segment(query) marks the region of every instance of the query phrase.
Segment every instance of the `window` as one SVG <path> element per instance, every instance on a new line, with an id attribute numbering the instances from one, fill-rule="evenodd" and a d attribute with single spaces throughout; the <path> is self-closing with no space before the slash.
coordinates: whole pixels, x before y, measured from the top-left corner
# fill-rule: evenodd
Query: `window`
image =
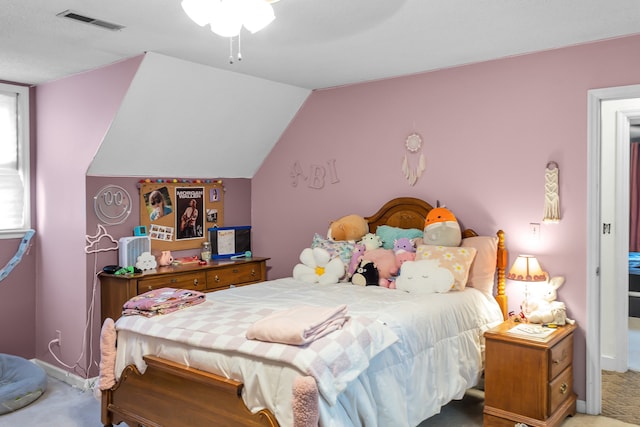
<path id="1" fill-rule="evenodd" d="M 0 204 L 2 208 L 0 214 L 0 237 L 11 238 L 22 237 L 23 232 L 30 228 L 31 215 L 30 210 L 29 131 L 29 88 L 21 86 L 0 83 Z"/>

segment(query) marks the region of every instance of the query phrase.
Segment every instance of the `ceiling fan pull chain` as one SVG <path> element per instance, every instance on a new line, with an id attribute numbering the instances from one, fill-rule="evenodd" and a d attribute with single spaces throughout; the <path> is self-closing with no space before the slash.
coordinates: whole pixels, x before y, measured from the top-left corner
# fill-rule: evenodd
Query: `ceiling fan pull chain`
<path id="1" fill-rule="evenodd" d="M 231 36 L 229 39 L 229 52 L 230 50 L 229 59 L 229 63 L 232 64 L 234 63 L 233 58 L 233 39 Z"/>
<path id="2" fill-rule="evenodd" d="M 237 57 L 238 61 L 242 61 L 241 46 L 241 33 L 239 33 L 238 36 L 238 52 Z"/>

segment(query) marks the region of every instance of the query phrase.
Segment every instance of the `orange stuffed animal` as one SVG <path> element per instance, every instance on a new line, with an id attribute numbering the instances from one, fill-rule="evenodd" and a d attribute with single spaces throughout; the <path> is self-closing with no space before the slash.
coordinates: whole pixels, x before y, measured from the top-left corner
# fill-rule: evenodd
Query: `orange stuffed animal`
<path id="1" fill-rule="evenodd" d="M 428 245 L 445 246 L 459 246 L 462 238 L 460 226 L 454 214 L 448 209 L 444 207 L 438 207 L 432 209 L 427 215 L 425 223 L 423 243 Z"/>
<path id="2" fill-rule="evenodd" d="M 369 233 L 369 227 L 367 221 L 361 216 L 354 214 L 348 215 L 331 222 L 328 232 L 327 237 L 335 241 L 359 241 L 365 234 Z"/>

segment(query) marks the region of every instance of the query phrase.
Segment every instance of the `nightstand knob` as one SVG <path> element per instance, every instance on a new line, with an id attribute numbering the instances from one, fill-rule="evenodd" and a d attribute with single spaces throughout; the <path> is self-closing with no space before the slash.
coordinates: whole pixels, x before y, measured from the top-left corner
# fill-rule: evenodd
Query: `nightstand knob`
<path id="1" fill-rule="evenodd" d="M 565 394 L 567 392 L 568 388 L 567 384 L 566 383 L 562 383 L 560 387 L 560 392 L 561 394 Z"/>
<path id="2" fill-rule="evenodd" d="M 256 276 L 256 272 L 255 269 L 252 269 L 251 276 L 254 277 Z"/>
<path id="3" fill-rule="evenodd" d="M 216 282 L 220 282 L 220 279 L 218 275 L 217 274 L 214 278 L 214 279 Z"/>
<path id="4" fill-rule="evenodd" d="M 198 279 L 194 279 L 193 283 L 195 287 L 196 286 L 197 286 L 199 282 L 198 283 Z"/>

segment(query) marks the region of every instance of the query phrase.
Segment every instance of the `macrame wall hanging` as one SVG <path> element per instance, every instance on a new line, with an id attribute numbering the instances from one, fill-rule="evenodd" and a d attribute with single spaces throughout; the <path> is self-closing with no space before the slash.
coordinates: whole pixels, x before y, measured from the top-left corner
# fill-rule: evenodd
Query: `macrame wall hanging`
<path id="1" fill-rule="evenodd" d="M 406 138 L 405 145 L 406 151 L 402 163 L 402 171 L 405 177 L 411 186 L 415 185 L 415 184 L 422 174 L 425 169 L 426 163 L 425 158 L 422 152 L 422 140 L 419 134 L 413 133 Z"/>
<path id="2" fill-rule="evenodd" d="M 546 165 L 545 174 L 545 197 L 544 214 L 543 223 L 558 223 L 560 220 L 560 210 L 559 187 L 559 168 L 556 162 L 551 161 Z"/>

